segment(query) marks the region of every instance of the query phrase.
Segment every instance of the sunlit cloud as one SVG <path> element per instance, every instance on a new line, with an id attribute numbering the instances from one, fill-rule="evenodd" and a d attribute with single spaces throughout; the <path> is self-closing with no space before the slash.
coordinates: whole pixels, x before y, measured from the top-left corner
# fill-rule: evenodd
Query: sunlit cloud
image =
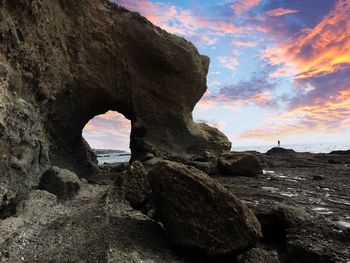
<path id="1" fill-rule="evenodd" d="M 218 59 L 219 63 L 223 66 L 233 71 L 236 70 L 237 67 L 239 63 L 237 59 L 235 57 L 225 56 L 219 56 Z"/>
<path id="2" fill-rule="evenodd" d="M 338 71 L 350 64 L 350 3 L 346 0 L 338 0 L 334 9 L 320 22 L 315 27 L 302 30 L 296 38 L 292 36 L 285 42 L 277 47 L 267 48 L 263 56 L 275 65 L 280 65 L 283 69 L 274 74 L 275 77 L 280 76 L 294 74 L 296 78 L 302 79 L 324 74 L 330 74 Z"/>
<path id="3" fill-rule="evenodd" d="M 242 132 L 239 136 L 241 138 L 255 138 L 267 140 L 270 140 L 277 137 L 282 137 L 286 138 L 302 134 L 325 133 L 338 133 L 346 130 L 350 128 L 350 88 L 340 91 L 326 98 L 317 98 L 308 105 L 297 107 L 290 110 L 285 113 L 280 114 L 273 117 L 267 121 L 260 127 Z"/>
<path id="4" fill-rule="evenodd" d="M 255 47 L 259 44 L 258 43 L 251 41 L 241 41 L 235 40 L 231 43 L 235 46 L 240 47 Z"/>
<path id="5" fill-rule="evenodd" d="M 204 123 L 213 127 L 217 128 L 217 129 L 221 130 L 225 129 L 226 125 L 226 123 L 222 121 L 209 120 L 201 119 L 197 119 L 199 120 L 194 120 L 198 123 Z"/>
<path id="6" fill-rule="evenodd" d="M 157 2 L 155 3 L 148 0 L 115 0 L 114 2 L 119 4 L 129 9 L 129 10 L 138 12 L 156 25 L 171 33 L 177 34 L 186 37 L 199 44 L 214 45 L 217 43 L 218 39 L 227 34 L 233 34 L 242 31 L 241 27 L 235 25 L 230 21 L 226 21 L 220 17 L 205 16 L 196 14 L 191 10 L 184 9 L 167 4 Z"/>
<path id="7" fill-rule="evenodd" d="M 233 4 L 231 6 L 232 9 L 236 15 L 240 15 L 259 5 L 260 4 L 260 0 L 233 0 Z"/>
<path id="8" fill-rule="evenodd" d="M 282 8 L 276 8 L 278 9 L 274 9 L 267 12 L 265 13 L 269 16 L 282 16 L 284 15 L 297 13 L 300 11 L 294 9 Z"/>

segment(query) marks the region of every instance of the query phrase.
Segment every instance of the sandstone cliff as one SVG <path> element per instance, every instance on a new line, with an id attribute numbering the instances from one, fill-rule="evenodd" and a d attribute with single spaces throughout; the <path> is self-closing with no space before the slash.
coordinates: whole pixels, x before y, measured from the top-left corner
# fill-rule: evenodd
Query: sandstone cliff
<path id="1" fill-rule="evenodd" d="M 230 143 L 225 135 L 216 129 L 203 124 L 193 123 L 192 110 L 206 90 L 206 77 L 210 58 L 200 55 L 194 46 L 182 38 L 172 35 L 153 25 L 143 17 L 103 0 L 1 0 L 0 5 L 0 147 L 1 151 L 0 176 L 0 184 L 17 195 L 16 200 L 29 189 L 37 185 L 40 176 L 49 166 L 54 165 L 72 170 L 85 177 L 94 167 L 89 148 L 82 138 L 81 133 L 84 126 L 90 119 L 109 110 L 113 110 L 123 114 L 132 123 L 131 140 L 130 145 L 134 160 L 148 153 L 173 157 L 188 157 L 206 152 L 217 154 L 230 149 Z"/>

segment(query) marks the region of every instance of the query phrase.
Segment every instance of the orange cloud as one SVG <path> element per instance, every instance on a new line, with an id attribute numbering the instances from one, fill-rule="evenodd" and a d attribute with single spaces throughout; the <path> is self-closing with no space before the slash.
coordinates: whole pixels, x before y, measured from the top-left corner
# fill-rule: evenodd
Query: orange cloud
<path id="1" fill-rule="evenodd" d="M 286 138 L 291 136 L 303 134 L 318 133 L 322 132 L 327 133 L 337 133 L 346 130 L 350 128 L 350 88 L 339 91 L 339 92 L 334 95 L 324 99 L 318 98 L 306 106 L 297 107 L 285 113 L 273 117 L 260 127 L 243 132 L 238 136 L 241 138 L 253 138 L 269 140 L 278 137 L 282 137 Z"/>
<path id="2" fill-rule="evenodd" d="M 276 77 L 279 76 L 292 74 L 300 79 L 337 72 L 350 63 L 350 4 L 348 0 L 338 0 L 334 9 L 319 23 L 313 28 L 303 30 L 297 38 L 290 38 L 283 44 L 277 47 L 269 48 L 265 51 L 263 56 L 269 60 L 273 64 L 278 65 L 282 65 L 282 69 L 272 75 Z"/>
<path id="3" fill-rule="evenodd" d="M 300 11 L 293 9 L 278 8 L 276 9 L 271 10 L 266 13 L 269 16 L 282 16 L 288 14 L 298 13 Z"/>

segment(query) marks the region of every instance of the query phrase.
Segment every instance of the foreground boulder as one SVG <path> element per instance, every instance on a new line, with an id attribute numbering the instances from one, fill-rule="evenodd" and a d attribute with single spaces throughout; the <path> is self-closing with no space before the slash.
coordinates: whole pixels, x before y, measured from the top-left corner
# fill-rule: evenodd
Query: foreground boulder
<path id="1" fill-rule="evenodd" d="M 41 179 L 39 186 L 40 190 L 45 190 L 51 193 L 56 195 L 59 199 L 68 199 L 74 197 L 78 192 L 80 188 L 80 181 L 76 174 L 70 171 L 65 169 L 61 169 L 57 167 L 52 167 L 44 173 Z"/>
<path id="2" fill-rule="evenodd" d="M 173 162 L 164 161 L 155 165 L 149 173 L 150 182 L 153 192 L 154 199 L 157 209 L 158 215 L 172 243 L 186 252 L 214 260 L 231 256 L 243 251 L 254 245 L 261 235 L 260 229 L 260 225 L 252 211 L 236 197 L 229 192 L 213 179 L 204 173 L 193 167 Z"/>
<path id="3" fill-rule="evenodd" d="M 262 174 L 262 169 L 261 165 L 258 160 L 253 154 L 247 153 L 228 153 L 220 156 L 218 160 L 217 166 L 218 170 L 221 174 L 233 176 L 243 176 L 254 177 Z"/>

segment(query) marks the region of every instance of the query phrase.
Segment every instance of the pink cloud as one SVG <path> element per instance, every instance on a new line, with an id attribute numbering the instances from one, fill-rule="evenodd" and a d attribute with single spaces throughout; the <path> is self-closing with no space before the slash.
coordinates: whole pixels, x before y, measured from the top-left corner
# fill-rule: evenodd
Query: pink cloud
<path id="1" fill-rule="evenodd" d="M 232 10 L 234 11 L 236 15 L 240 15 L 259 5 L 260 4 L 260 0 L 235 0 L 233 4 L 231 6 Z"/>
<path id="2" fill-rule="evenodd" d="M 228 56 L 221 56 L 217 58 L 219 59 L 218 60 L 220 64 L 229 69 L 233 71 L 236 70 L 237 67 L 239 63 L 238 64 L 238 60 L 234 57 Z"/>
<path id="3" fill-rule="evenodd" d="M 274 116 L 268 120 L 261 126 L 257 128 L 242 132 L 239 136 L 239 138 L 249 139 L 258 139 L 269 140 L 282 137 L 286 138 L 300 135 L 301 134 L 326 133 L 337 133 L 342 132 L 350 128 L 350 88 L 342 90 L 327 98 L 317 98 L 312 101 L 308 105 L 296 107 L 284 113 Z"/>
<path id="4" fill-rule="evenodd" d="M 97 116 L 88 122 L 83 130 L 83 136 L 93 148 L 100 148 L 115 149 L 128 150 L 129 148 L 131 125 L 130 121 L 128 120 L 122 115 L 116 112 L 109 111 L 105 114 Z"/>
<path id="5" fill-rule="evenodd" d="M 282 16 L 288 14 L 298 13 L 300 11 L 293 9 L 278 8 L 276 9 L 271 10 L 266 13 L 269 16 Z"/>

